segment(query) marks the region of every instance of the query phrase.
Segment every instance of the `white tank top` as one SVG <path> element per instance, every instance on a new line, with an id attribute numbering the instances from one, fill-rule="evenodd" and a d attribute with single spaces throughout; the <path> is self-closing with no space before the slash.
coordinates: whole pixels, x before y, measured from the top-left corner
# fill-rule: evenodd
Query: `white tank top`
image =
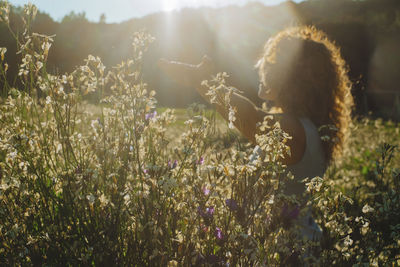
<path id="1" fill-rule="evenodd" d="M 289 194 L 295 194 L 301 196 L 305 189 L 304 184 L 300 182 L 306 178 L 313 178 L 317 176 L 322 177 L 324 175 L 326 168 L 325 154 L 324 153 L 321 140 L 319 135 L 318 130 L 314 124 L 310 119 L 306 118 L 300 118 L 300 121 L 302 124 L 305 132 L 306 142 L 305 150 L 302 158 L 299 162 L 293 165 L 288 165 L 287 169 L 294 175 L 294 180 L 288 183 L 286 193 Z"/>
<path id="2" fill-rule="evenodd" d="M 318 130 L 311 120 L 307 118 L 301 118 L 299 119 L 303 126 L 305 133 L 306 141 L 305 150 L 301 160 L 297 163 L 293 165 L 288 165 L 287 170 L 291 172 L 294 176 L 294 180 L 290 181 L 287 185 L 287 190 L 284 192 L 289 195 L 294 194 L 301 196 L 305 189 L 304 185 L 301 181 L 306 178 L 313 178 L 317 176 L 322 177 L 326 169 L 326 164 L 325 157 L 321 141 Z M 250 162 L 252 162 L 261 155 L 262 152 L 258 145 L 253 150 L 252 156 L 250 158 Z"/>

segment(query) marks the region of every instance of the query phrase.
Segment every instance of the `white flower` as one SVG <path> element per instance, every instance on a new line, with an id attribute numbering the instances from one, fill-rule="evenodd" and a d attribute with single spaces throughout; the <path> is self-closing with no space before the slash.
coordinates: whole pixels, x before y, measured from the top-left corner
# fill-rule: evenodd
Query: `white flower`
<path id="1" fill-rule="evenodd" d="M 4 22 L 3 21 L 8 24 L 9 23 L 9 19 L 10 7 L 8 3 L 6 2 L 5 1 L 5 5 L 0 8 L 0 22 Z"/>
<path id="2" fill-rule="evenodd" d="M 39 61 L 37 61 L 36 64 L 37 71 L 38 71 L 43 67 L 43 63 Z"/>
<path id="3" fill-rule="evenodd" d="M 344 240 L 344 245 L 347 247 L 352 245 L 353 244 L 353 240 L 351 239 L 349 235 L 348 234 Z"/>
<path id="4" fill-rule="evenodd" d="M 42 46 L 41 47 L 43 51 L 43 54 L 46 56 L 47 55 L 52 44 L 51 43 L 46 41 L 47 42 L 42 43 Z"/>
<path id="5" fill-rule="evenodd" d="M 2 62 L 4 59 L 5 53 L 7 52 L 7 48 L 5 47 L 0 47 L 0 55 Z"/>
<path id="6" fill-rule="evenodd" d="M 228 113 L 229 121 L 229 128 L 232 129 L 234 128 L 234 126 L 233 122 L 236 121 L 235 112 L 236 112 L 235 108 L 234 108 L 231 106 L 229 106 L 229 115 Z"/>
<path id="7" fill-rule="evenodd" d="M 32 19 L 34 19 L 36 17 L 37 13 L 37 7 L 31 3 L 28 3 L 28 4 L 24 6 L 24 12 L 27 16 L 32 15 Z"/>
<path id="8" fill-rule="evenodd" d="M 56 153 L 57 153 L 61 152 L 62 148 L 62 145 L 59 143 L 56 148 Z"/>
<path id="9" fill-rule="evenodd" d="M 365 207 L 362 208 L 362 212 L 365 213 L 373 212 L 374 210 L 374 208 L 373 208 L 367 204 L 363 206 Z"/>
<path id="10" fill-rule="evenodd" d="M 367 221 L 366 220 L 362 226 L 361 231 L 361 232 L 363 235 L 367 234 L 369 230 L 369 222 Z"/>
<path id="11" fill-rule="evenodd" d="M 91 194 L 89 195 L 86 196 L 86 197 L 89 202 L 89 204 L 93 205 L 95 201 L 96 197 Z"/>
<path id="12" fill-rule="evenodd" d="M 67 76 L 66 75 L 62 75 L 61 79 L 63 80 L 61 82 L 65 84 L 67 84 L 68 80 L 67 81 Z"/>
<path id="13" fill-rule="evenodd" d="M 101 207 L 105 207 L 109 202 L 109 201 L 105 195 L 103 194 L 99 197 L 100 205 Z"/>

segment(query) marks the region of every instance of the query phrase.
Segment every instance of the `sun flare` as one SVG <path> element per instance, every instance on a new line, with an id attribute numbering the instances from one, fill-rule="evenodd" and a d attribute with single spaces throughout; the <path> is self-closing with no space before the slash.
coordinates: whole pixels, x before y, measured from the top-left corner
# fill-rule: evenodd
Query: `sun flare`
<path id="1" fill-rule="evenodd" d="M 166 11 L 171 11 L 179 8 L 179 0 L 164 0 L 163 3 L 163 10 Z"/>

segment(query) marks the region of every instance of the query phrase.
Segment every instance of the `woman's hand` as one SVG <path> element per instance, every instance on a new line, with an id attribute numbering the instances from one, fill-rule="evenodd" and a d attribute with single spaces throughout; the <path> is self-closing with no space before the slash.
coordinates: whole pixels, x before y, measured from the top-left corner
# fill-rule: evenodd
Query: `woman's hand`
<path id="1" fill-rule="evenodd" d="M 171 61 L 162 58 L 158 62 L 158 67 L 169 77 L 173 80 L 179 84 L 189 87 L 199 87 L 202 80 L 209 79 L 214 70 L 214 65 L 212 61 L 208 56 L 204 56 L 201 62 L 196 65 L 184 63 L 183 62 Z"/>

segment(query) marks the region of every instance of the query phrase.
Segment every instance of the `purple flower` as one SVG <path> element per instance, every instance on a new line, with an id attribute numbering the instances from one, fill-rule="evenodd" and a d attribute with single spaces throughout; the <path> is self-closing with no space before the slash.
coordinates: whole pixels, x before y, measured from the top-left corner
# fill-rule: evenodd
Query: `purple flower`
<path id="1" fill-rule="evenodd" d="M 198 164 L 196 165 L 202 165 L 204 162 L 204 158 L 202 157 L 200 157 L 199 161 L 198 159 L 196 163 Z"/>
<path id="2" fill-rule="evenodd" d="M 225 202 L 227 206 L 230 210 L 235 211 L 238 209 L 238 205 L 236 201 L 233 199 L 226 199 L 226 201 Z"/>
<path id="3" fill-rule="evenodd" d="M 215 233 L 215 237 L 219 240 L 223 240 L 224 236 L 221 229 L 218 227 L 216 227 Z"/>
<path id="4" fill-rule="evenodd" d="M 207 207 L 206 210 L 205 215 L 206 213 L 206 216 L 212 217 L 214 213 L 215 209 L 214 211 L 214 207 Z"/>
<path id="5" fill-rule="evenodd" d="M 202 189 L 203 194 L 206 196 L 208 196 L 210 193 L 210 191 L 205 185 Z"/>
<path id="6" fill-rule="evenodd" d="M 173 163 L 170 159 L 168 162 L 168 167 L 171 169 L 173 169 L 177 167 L 178 163 L 178 162 L 176 159 Z"/>
<path id="7" fill-rule="evenodd" d="M 147 113 L 145 116 L 145 119 L 148 120 L 152 119 L 153 118 L 157 115 L 157 111 L 155 111 L 151 113 Z"/>

